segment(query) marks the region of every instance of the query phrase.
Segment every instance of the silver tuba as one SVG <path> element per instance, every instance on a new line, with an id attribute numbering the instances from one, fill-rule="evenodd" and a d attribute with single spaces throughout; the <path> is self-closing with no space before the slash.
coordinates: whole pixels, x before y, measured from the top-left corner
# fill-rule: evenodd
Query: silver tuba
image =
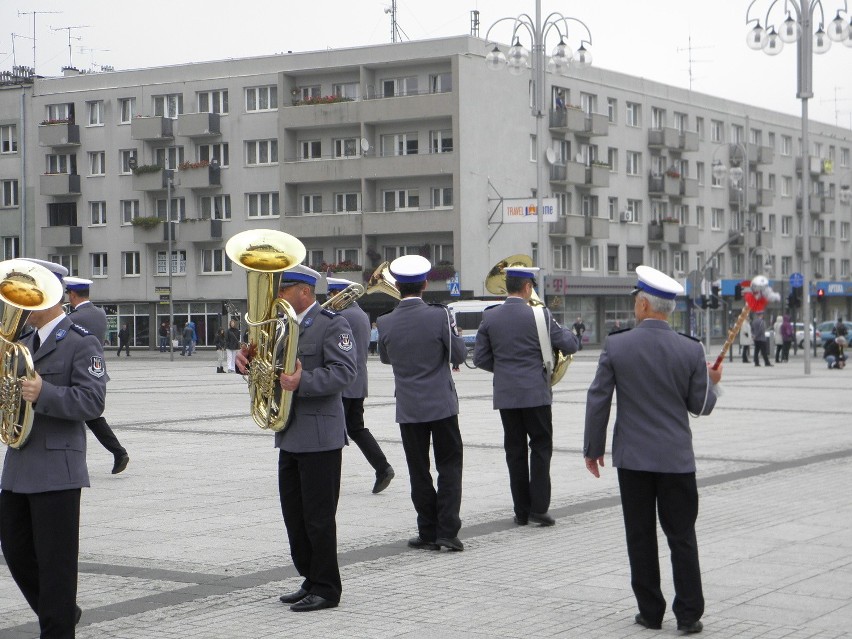
<path id="1" fill-rule="evenodd" d="M 248 375 L 251 416 L 260 428 L 280 432 L 286 427 L 292 403 L 292 392 L 281 389 L 278 378 L 281 372 L 292 373 L 295 368 L 298 346 L 299 327 L 294 309 L 288 302 L 277 297 L 279 273 L 296 266 L 304 260 L 306 253 L 304 244 L 293 236 L 277 230 L 259 229 L 241 232 L 231 237 L 226 244 L 225 251 L 231 261 L 247 269 L 247 312 L 245 316 L 249 336 L 248 353 L 251 363 Z"/>
<path id="2" fill-rule="evenodd" d="M 2 306 L 2 317 L 0 321 L 0 414 L 2 421 L 0 428 L 0 442 L 12 448 L 19 449 L 24 446 L 30 433 L 34 416 L 31 403 L 22 399 L 22 379 L 35 379 L 36 375 L 30 351 L 18 341 L 31 311 L 42 310 L 53 307 L 63 298 L 63 287 L 56 275 L 42 265 L 22 259 L 13 259 L 0 262 L 0 302 Z"/>

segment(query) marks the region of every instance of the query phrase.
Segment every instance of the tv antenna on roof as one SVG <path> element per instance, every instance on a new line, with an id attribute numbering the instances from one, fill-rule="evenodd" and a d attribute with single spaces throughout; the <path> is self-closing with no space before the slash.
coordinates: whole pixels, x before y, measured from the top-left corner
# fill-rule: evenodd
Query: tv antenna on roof
<path id="1" fill-rule="evenodd" d="M 714 47 L 709 46 L 695 47 L 692 45 L 691 32 L 688 37 L 688 46 L 685 48 L 677 48 L 676 51 L 680 53 L 687 50 L 689 55 L 688 60 L 689 65 L 688 69 L 689 81 L 689 90 L 692 91 L 693 87 L 694 74 L 693 73 L 693 65 L 698 62 L 708 62 L 708 60 L 696 60 L 693 56 L 693 51 L 699 49 L 709 49 Z"/>
<path id="2" fill-rule="evenodd" d="M 38 14 L 54 14 L 63 13 L 60 11 L 36 11 L 28 12 L 18 11 L 18 17 L 25 15 L 33 15 L 33 33 L 32 37 L 33 45 L 33 69 L 36 70 L 36 19 Z"/>
<path id="3" fill-rule="evenodd" d="M 57 28 L 51 27 L 52 30 L 57 31 L 62 30 L 66 30 L 68 33 L 69 67 L 73 68 L 72 57 L 72 50 L 71 39 L 72 41 L 71 30 L 76 29 L 88 28 L 90 25 L 76 25 L 78 26 L 56 27 Z M 81 40 L 81 37 L 78 36 L 72 39 Z"/>
<path id="4" fill-rule="evenodd" d="M 399 26 L 397 19 L 397 0 L 391 0 L 391 5 L 384 8 L 384 13 L 391 15 L 391 30 L 392 42 L 396 43 L 401 40 L 401 36 L 404 35 L 407 40 L 411 40 Z"/>

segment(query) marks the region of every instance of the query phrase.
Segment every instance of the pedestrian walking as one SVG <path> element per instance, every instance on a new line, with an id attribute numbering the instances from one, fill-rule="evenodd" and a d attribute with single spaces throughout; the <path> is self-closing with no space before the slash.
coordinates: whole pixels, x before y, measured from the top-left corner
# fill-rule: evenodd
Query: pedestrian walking
<path id="1" fill-rule="evenodd" d="M 130 357 L 129 344 L 129 333 L 126 322 L 120 326 L 121 328 L 118 333 L 118 340 L 119 344 L 118 347 L 117 356 L 121 355 L 122 350 L 125 350 L 127 357 Z"/>

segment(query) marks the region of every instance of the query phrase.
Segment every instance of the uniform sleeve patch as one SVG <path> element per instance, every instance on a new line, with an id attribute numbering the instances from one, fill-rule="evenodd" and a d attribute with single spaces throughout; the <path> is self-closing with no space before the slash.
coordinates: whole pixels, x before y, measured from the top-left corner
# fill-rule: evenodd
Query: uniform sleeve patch
<path id="1" fill-rule="evenodd" d="M 102 356 L 91 356 L 91 363 L 88 371 L 90 375 L 96 378 L 100 378 L 105 375 L 105 371 L 104 360 Z"/>
<path id="2" fill-rule="evenodd" d="M 350 333 L 343 333 L 338 335 L 338 348 L 342 351 L 347 352 L 352 350 L 354 346 Z"/>

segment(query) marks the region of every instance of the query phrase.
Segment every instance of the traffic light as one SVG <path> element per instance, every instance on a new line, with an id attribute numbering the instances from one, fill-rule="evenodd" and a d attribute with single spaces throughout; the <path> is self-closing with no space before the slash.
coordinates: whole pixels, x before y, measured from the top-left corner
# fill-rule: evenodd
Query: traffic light
<path id="1" fill-rule="evenodd" d="M 799 288 L 793 288 L 788 296 L 788 307 L 791 309 L 795 309 L 801 307 L 801 300 L 799 296 Z"/>
<path id="2" fill-rule="evenodd" d="M 709 304 L 707 295 L 702 295 L 700 299 L 700 307 L 703 309 L 707 309 Z"/>
<path id="3" fill-rule="evenodd" d="M 739 302 L 742 298 L 742 284 L 738 282 L 735 286 L 734 299 Z"/>
<path id="4" fill-rule="evenodd" d="M 817 290 L 817 297 L 818 301 L 823 301 L 825 297 L 825 291 L 822 287 Z"/>
<path id="5" fill-rule="evenodd" d="M 711 295 L 709 301 L 709 308 L 715 309 L 719 308 L 719 300 L 720 290 L 719 286 L 715 285 L 711 285 Z"/>

